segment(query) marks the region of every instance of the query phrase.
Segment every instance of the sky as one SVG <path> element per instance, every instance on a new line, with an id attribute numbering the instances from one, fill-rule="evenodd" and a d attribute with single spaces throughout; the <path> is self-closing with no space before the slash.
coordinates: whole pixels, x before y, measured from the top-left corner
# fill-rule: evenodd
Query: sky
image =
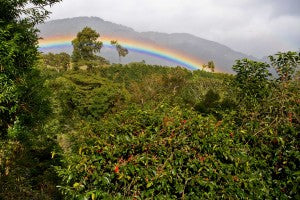
<path id="1" fill-rule="evenodd" d="M 130 27 L 140 32 L 147 31 L 154 31 L 168 33 L 189 33 L 203 38 L 221 43 L 233 49 L 259 58 L 282 51 L 292 50 L 295 51 L 300 51 L 300 0 L 64 0 L 50 8 L 51 13 L 50 20 L 83 16 L 94 16 L 99 17 L 105 20 Z"/>

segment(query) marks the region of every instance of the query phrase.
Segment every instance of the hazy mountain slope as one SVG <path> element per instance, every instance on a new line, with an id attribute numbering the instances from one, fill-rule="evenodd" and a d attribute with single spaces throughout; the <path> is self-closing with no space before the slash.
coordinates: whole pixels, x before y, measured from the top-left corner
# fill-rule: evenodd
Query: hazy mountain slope
<path id="1" fill-rule="evenodd" d="M 40 35 L 45 39 L 49 37 L 56 36 L 74 35 L 86 26 L 88 26 L 94 29 L 102 35 L 106 35 L 119 37 L 123 37 L 135 40 L 162 45 L 164 47 L 175 50 L 199 59 L 205 62 L 213 60 L 219 70 L 227 72 L 232 72 L 231 67 L 236 59 L 244 58 L 247 57 L 255 60 L 256 58 L 248 56 L 242 53 L 234 51 L 228 47 L 218 43 L 200 38 L 191 34 L 181 33 L 176 33 L 170 34 L 154 32 L 136 32 L 131 28 L 121 25 L 109 22 L 97 17 L 78 17 L 76 18 L 70 18 L 50 21 L 40 25 L 38 27 L 41 31 Z M 136 61 L 140 61 L 144 60 L 148 63 L 152 64 L 169 65 L 178 65 L 175 63 L 167 62 L 167 61 L 150 56 L 132 52 L 130 52 L 122 61 L 122 63 L 126 63 Z M 101 55 L 113 62 L 118 62 L 118 58 L 117 54 L 114 50 L 107 48 L 102 48 Z M 64 51 L 71 52 L 72 48 L 65 48 L 61 49 L 49 49 L 45 51 Z"/>

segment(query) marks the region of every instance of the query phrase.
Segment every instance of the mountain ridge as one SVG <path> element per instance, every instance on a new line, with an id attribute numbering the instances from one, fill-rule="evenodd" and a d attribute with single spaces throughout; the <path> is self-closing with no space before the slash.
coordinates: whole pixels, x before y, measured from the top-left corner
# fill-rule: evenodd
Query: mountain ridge
<path id="1" fill-rule="evenodd" d="M 88 26 L 96 30 L 100 35 L 100 41 L 101 39 L 101 35 L 107 35 L 121 37 L 155 44 L 166 48 L 175 50 L 183 54 L 196 58 L 205 62 L 212 60 L 215 62 L 217 70 L 232 73 L 231 67 L 237 59 L 247 58 L 255 60 L 259 60 L 257 58 L 234 50 L 227 46 L 220 43 L 202 38 L 189 33 L 166 33 L 151 31 L 138 32 L 127 26 L 104 20 L 98 17 L 76 17 L 74 18 L 68 18 L 51 20 L 37 26 L 40 31 L 40 36 L 46 39 L 53 36 L 76 35 L 83 27 Z M 178 64 L 152 57 L 148 55 L 144 55 L 134 52 L 130 52 L 126 57 L 122 59 L 122 63 L 127 63 L 145 60 L 148 64 L 168 65 L 175 66 Z M 112 62 L 118 62 L 116 52 L 108 48 L 104 48 L 100 54 Z M 70 53 L 72 49 L 71 48 L 57 49 L 50 49 L 55 52 L 65 51 Z M 43 51 L 48 53 L 48 50 Z"/>

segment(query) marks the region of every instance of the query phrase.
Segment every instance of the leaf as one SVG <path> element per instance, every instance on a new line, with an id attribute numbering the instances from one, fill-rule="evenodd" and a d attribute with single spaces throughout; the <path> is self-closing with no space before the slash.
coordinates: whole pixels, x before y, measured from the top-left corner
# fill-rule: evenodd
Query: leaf
<path id="1" fill-rule="evenodd" d="M 148 188 L 152 186 L 153 184 L 153 182 L 148 182 L 146 186 Z"/>
<path id="2" fill-rule="evenodd" d="M 57 152 L 53 151 L 51 153 L 51 158 L 53 159 L 56 153 Z"/>
<path id="3" fill-rule="evenodd" d="M 77 188 L 81 185 L 77 182 L 75 182 L 73 185 L 74 188 Z"/>

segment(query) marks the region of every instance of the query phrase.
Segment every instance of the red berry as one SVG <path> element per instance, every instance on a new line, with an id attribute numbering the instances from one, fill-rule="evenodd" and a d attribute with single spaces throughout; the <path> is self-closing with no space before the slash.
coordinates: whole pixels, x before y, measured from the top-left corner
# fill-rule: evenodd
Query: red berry
<path id="1" fill-rule="evenodd" d="M 119 166 L 117 164 L 114 169 L 115 174 L 116 173 L 119 173 Z"/>

